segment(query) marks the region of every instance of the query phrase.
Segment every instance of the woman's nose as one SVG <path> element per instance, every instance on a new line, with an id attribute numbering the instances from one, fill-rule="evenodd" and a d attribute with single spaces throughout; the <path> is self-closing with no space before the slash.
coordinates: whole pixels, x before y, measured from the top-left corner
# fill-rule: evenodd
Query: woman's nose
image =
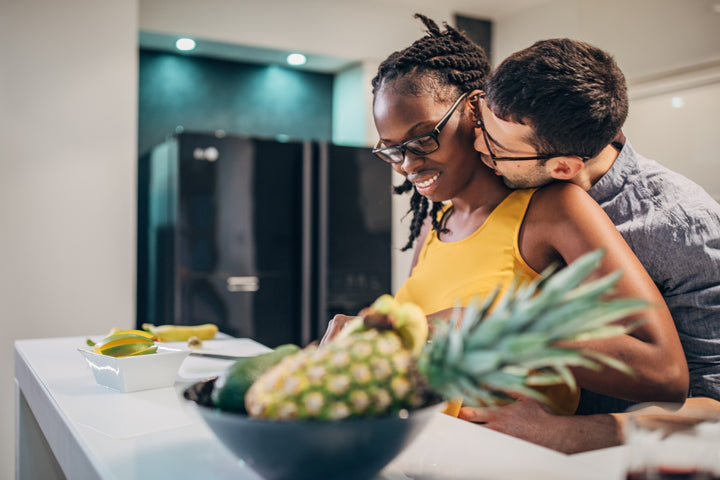
<path id="1" fill-rule="evenodd" d="M 410 152 L 406 150 L 404 153 L 404 158 L 400 165 L 401 168 L 404 172 L 409 173 L 415 170 L 421 162 L 420 161 L 419 157 Z"/>

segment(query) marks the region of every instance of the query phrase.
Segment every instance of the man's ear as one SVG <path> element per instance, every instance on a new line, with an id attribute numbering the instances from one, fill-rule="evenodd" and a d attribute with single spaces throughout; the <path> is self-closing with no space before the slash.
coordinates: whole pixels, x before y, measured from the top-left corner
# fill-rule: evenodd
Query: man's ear
<path id="1" fill-rule="evenodd" d="M 564 156 L 560 157 L 554 157 L 546 161 L 546 170 L 550 175 L 552 177 L 558 180 L 571 180 L 580 173 L 580 172 L 584 167 L 584 162 L 580 157 L 574 156 Z"/>

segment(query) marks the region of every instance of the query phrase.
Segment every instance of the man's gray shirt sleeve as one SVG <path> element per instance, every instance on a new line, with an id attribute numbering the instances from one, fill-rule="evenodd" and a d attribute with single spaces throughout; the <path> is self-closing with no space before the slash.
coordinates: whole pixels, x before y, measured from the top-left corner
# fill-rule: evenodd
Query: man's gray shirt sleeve
<path id="1" fill-rule="evenodd" d="M 588 192 L 601 205 L 640 260 L 660 290 L 674 319 L 687 359 L 690 371 L 690 396 L 707 396 L 720 400 L 720 205 L 699 186 L 681 175 L 635 153 L 627 141 L 615 164 Z"/>

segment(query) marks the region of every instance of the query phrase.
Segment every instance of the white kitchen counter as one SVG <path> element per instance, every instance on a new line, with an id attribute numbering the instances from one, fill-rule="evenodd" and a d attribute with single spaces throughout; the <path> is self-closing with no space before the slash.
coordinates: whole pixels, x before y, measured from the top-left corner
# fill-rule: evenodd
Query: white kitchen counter
<path id="1" fill-rule="evenodd" d="M 20 340 L 15 342 L 15 373 L 18 401 L 16 429 L 17 437 L 17 478 L 124 479 L 241 479 L 260 480 L 258 476 L 224 448 L 182 395 L 182 390 L 192 382 L 223 371 L 232 361 L 203 358 L 191 356 L 184 361 L 174 387 L 129 393 L 120 393 L 98 385 L 77 348 L 84 345 L 84 337 Z M 616 448 L 572 456 L 565 455 L 438 413 L 421 435 L 377 477 L 382 480 L 433 479 L 594 479 L 613 480 L 622 478 L 623 449 Z M 248 340 L 248 348 L 257 350 L 258 345 Z"/>

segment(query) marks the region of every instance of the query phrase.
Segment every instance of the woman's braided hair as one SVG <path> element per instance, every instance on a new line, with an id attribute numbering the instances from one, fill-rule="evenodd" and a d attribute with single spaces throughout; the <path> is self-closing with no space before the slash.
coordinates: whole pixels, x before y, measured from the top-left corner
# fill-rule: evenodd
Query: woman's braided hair
<path id="1" fill-rule="evenodd" d="M 379 66 L 377 74 L 372 80 L 373 96 L 382 86 L 401 78 L 403 82 L 394 82 L 393 87 L 398 93 L 416 95 L 431 92 L 438 101 L 448 102 L 450 97 L 477 89 L 482 89 L 490 70 L 489 62 L 483 48 L 473 42 L 463 33 L 444 23 L 445 30 L 441 31 L 434 21 L 421 14 L 415 14 L 415 18 L 419 18 L 427 28 L 427 34 L 402 51 L 394 52 Z M 410 230 L 409 240 L 401 251 L 410 249 L 419 235 L 425 218 L 430 214 L 434 230 L 447 231 L 439 224 L 438 213 L 444 204 L 440 202 L 432 202 L 432 207 L 428 213 L 430 203 L 426 197 L 419 194 L 410 181 L 406 180 L 402 185 L 394 187 L 394 193 L 401 194 L 412 191 L 409 213 L 413 215 Z"/>

